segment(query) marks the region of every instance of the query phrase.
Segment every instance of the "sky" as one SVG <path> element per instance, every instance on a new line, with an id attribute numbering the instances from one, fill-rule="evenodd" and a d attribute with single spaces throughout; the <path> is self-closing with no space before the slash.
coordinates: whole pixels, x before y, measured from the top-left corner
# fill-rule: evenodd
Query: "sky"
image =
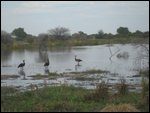
<path id="1" fill-rule="evenodd" d="M 99 30 L 103 30 L 104 33 L 109 33 L 116 34 L 116 32 L 117 28 L 122 27 L 128 27 L 129 31 L 134 32 L 137 30 L 139 30 L 143 32 L 145 31 L 149 31 L 149 1 L 1 1 L 1 30 L 3 30 L 9 33 L 10 33 L 16 28 L 22 27 L 26 33 L 31 34 L 36 36 L 41 33 L 48 33 L 48 30 L 58 27 L 64 27 L 69 29 L 71 34 L 76 33 L 79 31 L 82 31 L 88 34 L 94 34 L 98 32 Z"/>

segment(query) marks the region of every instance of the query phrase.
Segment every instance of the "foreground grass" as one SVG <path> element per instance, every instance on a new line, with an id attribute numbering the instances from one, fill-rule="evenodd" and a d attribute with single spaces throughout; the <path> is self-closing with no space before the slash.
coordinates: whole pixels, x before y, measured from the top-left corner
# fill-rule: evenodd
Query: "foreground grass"
<path id="1" fill-rule="evenodd" d="M 93 97 L 89 99 L 89 97 L 91 97 L 93 93 L 92 92 L 94 91 L 80 88 L 76 88 L 72 86 L 56 86 L 58 87 L 52 86 L 54 87 L 45 87 L 41 89 L 34 91 L 30 91 L 15 93 L 19 91 L 13 89 L 12 87 L 1 87 L 1 111 L 38 111 L 63 112 L 67 112 L 71 111 L 73 112 L 77 112 L 81 111 L 81 112 L 85 111 L 86 112 L 99 111 L 107 105 L 110 104 L 114 104 L 127 103 L 135 106 L 138 110 L 143 111 L 149 111 L 149 105 L 143 106 L 144 107 L 139 106 L 140 94 L 134 93 L 130 93 L 124 96 L 109 94 L 108 98 L 100 99 L 101 100 L 97 99 L 95 101 L 94 97 Z M 8 95 L 10 94 L 16 94 L 14 95 Z"/>

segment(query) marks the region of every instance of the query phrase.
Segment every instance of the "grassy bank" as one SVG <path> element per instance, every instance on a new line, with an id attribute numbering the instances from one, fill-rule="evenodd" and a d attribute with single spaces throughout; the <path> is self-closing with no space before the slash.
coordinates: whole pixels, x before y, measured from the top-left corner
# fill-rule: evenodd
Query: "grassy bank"
<path id="1" fill-rule="evenodd" d="M 111 38 L 103 38 L 99 39 L 93 38 L 77 38 L 79 39 L 73 38 L 65 40 L 49 39 L 48 42 L 46 42 L 50 50 L 51 49 L 60 47 L 64 47 L 68 46 L 66 47 L 77 46 L 81 46 L 94 45 L 111 44 L 127 44 L 131 43 L 131 44 L 135 43 L 138 44 L 145 43 L 149 43 L 149 38 L 145 38 L 129 37 L 115 37 Z M 13 44 L 9 45 L 11 44 L 5 45 L 6 44 L 1 44 L 2 50 L 3 48 L 18 49 L 24 49 L 24 48 L 28 49 L 33 48 L 37 48 L 38 46 L 38 42 L 35 42 L 37 41 L 31 43 L 22 41 L 14 41 Z"/>
<path id="2" fill-rule="evenodd" d="M 148 105 L 144 105 L 141 107 L 142 106 L 138 103 L 141 103 L 140 98 L 140 94 L 136 93 L 129 93 L 123 96 L 116 94 L 108 94 L 107 98 L 99 99 L 94 97 L 97 97 L 96 93 L 92 93 L 98 91 L 89 90 L 80 88 L 76 88 L 72 86 L 59 86 L 47 87 L 47 86 L 43 88 L 35 91 L 33 91 L 19 92 L 13 88 L 11 87 L 1 87 L 1 111 L 43 111 L 49 111 L 53 112 L 60 111 L 68 112 L 71 111 L 75 112 L 82 111 L 80 112 L 87 111 L 85 112 L 92 111 L 99 111 L 106 106 L 110 104 L 114 104 L 117 105 L 121 103 L 127 103 L 134 106 L 140 111 L 148 111 L 149 109 Z"/>

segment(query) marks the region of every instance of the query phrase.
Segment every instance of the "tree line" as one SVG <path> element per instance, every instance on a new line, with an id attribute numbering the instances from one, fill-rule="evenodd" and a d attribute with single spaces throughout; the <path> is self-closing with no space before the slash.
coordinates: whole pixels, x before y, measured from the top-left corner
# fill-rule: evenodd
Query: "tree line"
<path id="1" fill-rule="evenodd" d="M 17 28 L 12 31 L 12 33 L 7 33 L 7 32 L 2 30 L 1 33 L 1 43 L 5 43 L 4 44 L 8 43 L 10 44 L 13 40 L 22 41 L 26 41 L 30 43 L 32 43 L 33 42 L 35 38 L 41 38 L 43 40 L 47 40 L 47 38 L 53 39 L 64 40 L 72 38 L 84 38 L 82 39 L 90 38 L 94 38 L 98 39 L 105 38 L 122 37 L 149 37 L 149 31 L 145 32 L 141 32 L 140 30 L 136 30 L 135 32 L 130 32 L 128 28 L 126 27 L 120 27 L 116 30 L 117 34 L 114 35 L 110 33 L 104 33 L 104 31 L 103 30 L 99 30 L 96 34 L 91 34 L 89 35 L 85 33 L 82 31 L 80 31 L 71 35 L 69 29 L 64 27 L 57 27 L 52 29 L 51 29 L 46 33 L 41 33 L 37 36 L 34 36 L 30 34 L 27 34 L 24 30 L 24 28 Z"/>

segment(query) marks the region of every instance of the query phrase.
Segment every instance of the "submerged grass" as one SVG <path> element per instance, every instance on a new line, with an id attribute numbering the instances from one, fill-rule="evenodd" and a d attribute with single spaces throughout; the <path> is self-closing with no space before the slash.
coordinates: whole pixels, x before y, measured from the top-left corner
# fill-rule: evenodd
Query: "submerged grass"
<path id="1" fill-rule="evenodd" d="M 11 78 L 15 78 L 15 79 L 21 76 L 17 75 L 1 75 L 1 80 L 5 80 Z"/>
<path id="2" fill-rule="evenodd" d="M 81 88 L 77 88 L 72 86 L 67 86 L 63 85 L 55 87 L 57 86 L 47 87 L 49 86 L 36 90 L 38 91 L 28 91 L 17 93 L 15 94 L 17 95 L 7 95 L 9 94 L 13 92 L 14 92 L 14 88 L 12 91 L 8 89 L 10 88 L 5 87 L 1 87 L 1 111 L 15 111 L 19 112 L 26 111 L 36 111 L 40 112 L 39 111 L 45 112 L 43 111 L 56 112 L 70 112 L 68 111 L 77 112 L 86 112 L 99 111 L 109 104 L 118 104 L 125 103 L 129 104 L 134 105 L 136 106 L 138 110 L 143 110 L 147 111 L 146 110 L 141 108 L 139 109 L 138 108 L 137 103 L 139 100 L 140 94 L 136 93 L 130 93 L 126 95 L 122 96 L 114 94 L 108 94 L 108 96 L 105 96 L 106 98 L 96 100 L 94 99 L 87 99 L 87 95 L 95 96 L 90 92 L 96 92 L 93 94 L 98 95 L 99 95 L 99 91 L 98 89 L 94 90 L 89 90 Z M 98 98 L 100 96 L 97 96 L 97 97 Z M 146 107 L 148 106 L 147 104 Z"/>
<path id="3" fill-rule="evenodd" d="M 40 75 L 42 74 L 31 75 L 28 77 L 32 77 L 33 80 L 38 80 L 46 78 L 51 79 L 57 78 L 57 77 L 61 75 L 55 72 L 51 72 L 49 73 L 47 74 L 49 75 Z"/>

